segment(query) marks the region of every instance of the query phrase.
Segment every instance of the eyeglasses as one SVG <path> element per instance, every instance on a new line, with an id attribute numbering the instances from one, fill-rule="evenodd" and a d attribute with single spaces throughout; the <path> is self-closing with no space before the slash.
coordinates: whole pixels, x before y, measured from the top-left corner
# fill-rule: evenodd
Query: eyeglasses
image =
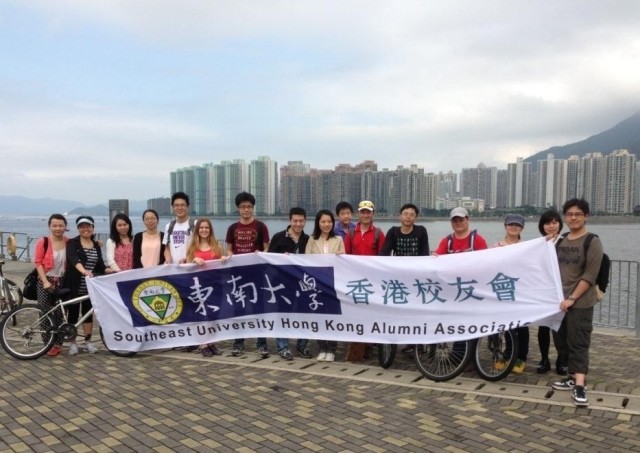
<path id="1" fill-rule="evenodd" d="M 577 218 L 585 216 L 586 215 L 582 212 L 568 212 L 564 214 L 566 218 L 567 217 L 575 217 Z"/>

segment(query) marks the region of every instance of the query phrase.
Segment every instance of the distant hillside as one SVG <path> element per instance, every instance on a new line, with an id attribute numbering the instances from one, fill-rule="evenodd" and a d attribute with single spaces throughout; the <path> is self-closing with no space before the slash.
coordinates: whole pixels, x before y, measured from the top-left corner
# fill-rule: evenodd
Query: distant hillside
<path id="1" fill-rule="evenodd" d="M 556 159 L 565 159 L 573 155 L 582 156 L 591 152 L 600 152 L 607 154 L 618 149 L 627 149 L 630 153 L 635 154 L 637 158 L 640 158 L 640 111 L 629 118 L 621 122 L 612 128 L 579 142 L 562 146 L 555 146 L 529 157 L 524 161 L 535 162 L 546 159 L 548 153 L 552 153 Z"/>
<path id="2" fill-rule="evenodd" d="M 47 198 L 39 199 L 33 199 L 21 196 L 0 196 L 0 214 L 5 215 L 49 215 L 52 213 L 61 213 L 78 214 L 82 213 L 92 215 L 108 215 L 108 208 L 106 204 L 102 205 L 90 206 L 80 202 L 69 200 L 64 200 Z M 146 201 L 141 201 L 129 200 L 130 215 L 134 215 L 141 214 L 146 208 Z"/>

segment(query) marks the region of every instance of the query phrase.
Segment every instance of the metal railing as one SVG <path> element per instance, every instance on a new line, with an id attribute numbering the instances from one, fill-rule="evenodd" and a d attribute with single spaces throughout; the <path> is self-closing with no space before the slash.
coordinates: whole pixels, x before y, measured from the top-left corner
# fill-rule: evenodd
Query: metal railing
<path id="1" fill-rule="evenodd" d="M 640 301 L 639 297 L 640 291 L 640 263 L 632 261 L 611 260 L 610 281 L 604 299 L 594 309 L 594 325 L 598 326 L 633 331 L 636 337 L 640 337 Z M 33 250 L 38 237 L 33 238 L 23 233 L 0 231 L 0 258 L 8 258 L 21 261 L 32 262 Z M 14 255 L 7 252 L 7 240 L 11 236 L 15 238 L 16 250 Z M 104 244 L 108 238 L 108 234 L 96 234 L 96 238 Z M 219 241 L 222 249 L 225 249 L 224 241 Z"/>
<path id="2" fill-rule="evenodd" d="M 609 285 L 602 301 L 595 306 L 594 313 L 594 325 L 602 327 L 635 330 L 636 337 L 640 337 L 640 308 L 638 296 L 640 292 L 640 264 L 635 261 L 626 261 L 612 260 L 611 265 Z"/>

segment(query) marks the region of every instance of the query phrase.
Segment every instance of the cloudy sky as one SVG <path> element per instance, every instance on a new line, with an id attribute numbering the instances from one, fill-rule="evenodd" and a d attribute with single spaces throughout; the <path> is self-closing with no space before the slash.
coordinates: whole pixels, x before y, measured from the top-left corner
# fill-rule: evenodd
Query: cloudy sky
<path id="1" fill-rule="evenodd" d="M 380 168 L 416 164 L 428 171 L 457 171 L 481 163 L 506 169 L 506 164 L 552 146 L 578 141 L 615 125 L 640 109 L 640 1 L 486 1 L 480 0 L 440 1 L 306 0 L 216 1 L 186 0 L 120 1 L 52 0 L 32 1 L 5 0 L 0 7 L 0 195 L 65 198 L 94 204 L 112 198 L 142 199 L 169 195 L 169 172 L 180 167 L 239 158 L 249 161 L 266 154 L 283 166 L 288 160 L 302 160 L 316 168 L 331 168 L 340 163 L 356 164 L 368 158 L 377 161 Z"/>

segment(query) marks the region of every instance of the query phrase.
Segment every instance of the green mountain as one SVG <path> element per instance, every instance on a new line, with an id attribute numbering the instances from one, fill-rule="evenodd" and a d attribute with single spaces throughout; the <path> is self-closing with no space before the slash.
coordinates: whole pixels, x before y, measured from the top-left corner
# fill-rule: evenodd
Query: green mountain
<path id="1" fill-rule="evenodd" d="M 543 151 L 541 151 L 525 159 L 525 161 L 531 162 L 535 162 L 546 159 L 548 153 L 552 153 L 556 159 L 565 159 L 573 155 L 583 156 L 588 153 L 593 152 L 599 152 L 606 154 L 618 149 L 627 149 L 630 153 L 635 154 L 637 158 L 640 158 L 640 111 L 611 128 L 605 131 L 578 142 L 562 146 L 555 146 Z"/>

